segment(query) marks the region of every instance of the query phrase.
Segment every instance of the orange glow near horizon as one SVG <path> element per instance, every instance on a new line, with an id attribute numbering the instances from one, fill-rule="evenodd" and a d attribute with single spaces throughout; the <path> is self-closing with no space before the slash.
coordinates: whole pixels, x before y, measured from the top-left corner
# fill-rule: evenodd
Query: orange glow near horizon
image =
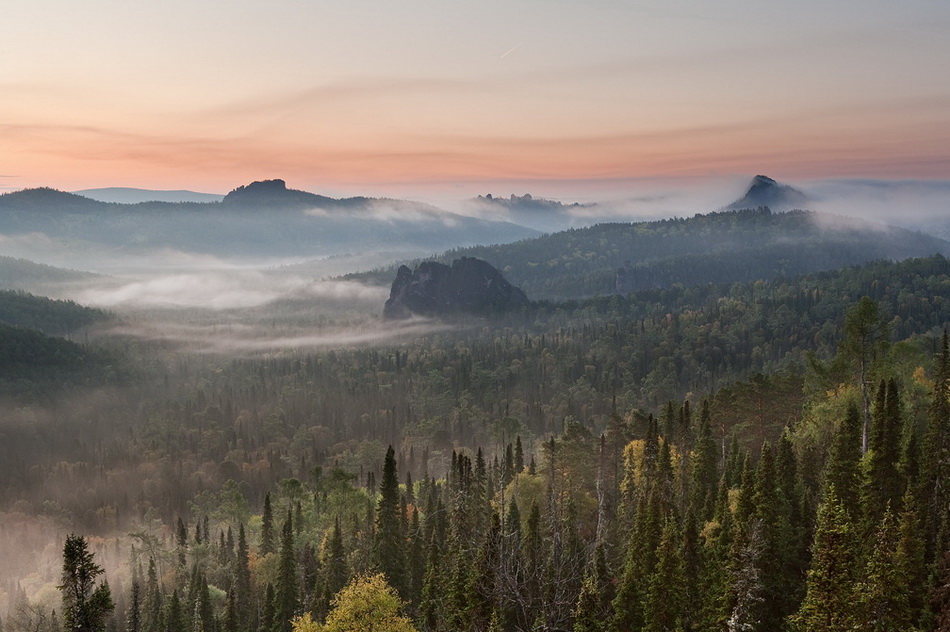
<path id="1" fill-rule="evenodd" d="M 215 8 L 171 0 L 163 6 L 76 6 L 41 0 L 11 6 L 9 20 L 23 27 L 8 34 L 0 60 L 0 192 L 43 185 L 66 190 L 114 186 L 223 192 L 256 179 L 281 178 L 309 190 L 322 186 L 359 195 L 364 188 L 424 191 L 459 184 L 523 181 L 614 182 L 656 178 L 688 179 L 765 173 L 788 179 L 859 177 L 887 179 L 950 179 L 950 71 L 933 61 L 950 57 L 950 8 L 914 0 L 908 6 L 859 4 L 854 0 L 806 10 L 726 1 L 714 7 L 697 3 L 680 11 L 650 0 L 641 5 L 486 1 L 475 7 L 450 7 L 432 0 L 388 6 L 286 4 L 280 11 L 246 0 L 231 2 L 226 22 Z"/>

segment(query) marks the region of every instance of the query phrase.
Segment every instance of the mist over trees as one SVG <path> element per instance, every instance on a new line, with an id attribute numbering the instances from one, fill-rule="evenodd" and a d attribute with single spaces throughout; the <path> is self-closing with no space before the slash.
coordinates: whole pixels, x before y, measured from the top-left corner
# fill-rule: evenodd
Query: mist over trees
<path id="1" fill-rule="evenodd" d="M 59 631 L 85 616 L 82 605 L 96 603 L 89 629 L 301 632 L 360 629 L 377 624 L 404 630 L 696 630 L 939 629 L 947 619 L 947 486 L 950 446 L 949 262 L 939 256 L 743 282 L 683 284 L 560 302 L 536 301 L 513 314 L 430 327 L 397 342 L 272 350 L 232 355 L 124 333 L 86 337 L 85 328 L 108 327 L 111 316 L 70 303 L 11 293 L 0 295 L 9 376 L 0 423 L 0 621 L 4 630 Z M 276 330 L 298 322 L 298 305 L 277 304 L 253 317 Z M 237 325 L 222 314 L 201 316 L 225 334 Z"/>

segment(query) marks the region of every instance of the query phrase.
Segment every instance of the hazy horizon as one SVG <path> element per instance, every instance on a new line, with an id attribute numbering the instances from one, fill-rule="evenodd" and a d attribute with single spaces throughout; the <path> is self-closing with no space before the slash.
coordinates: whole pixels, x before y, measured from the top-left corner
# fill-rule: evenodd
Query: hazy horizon
<path id="1" fill-rule="evenodd" d="M 175 2 L 140 6 L 108 1 L 80 5 L 41 0 L 8 6 L 7 21 L 15 25 L 0 48 L 0 126 L 0 191 L 45 185 L 64 190 L 119 186 L 221 193 L 252 180 L 281 177 L 297 188 L 338 196 L 360 194 L 435 199 L 506 190 L 562 198 L 638 196 L 637 182 L 656 180 L 683 189 L 704 181 L 764 174 L 789 183 L 836 178 L 943 180 L 949 179 L 950 76 L 936 60 L 950 58 L 950 6 L 925 1 L 749 4 L 740 2 L 670 6 L 666 3 L 487 2 L 469 6 L 422 2 L 263 5 L 245 0 L 224 5 Z"/>

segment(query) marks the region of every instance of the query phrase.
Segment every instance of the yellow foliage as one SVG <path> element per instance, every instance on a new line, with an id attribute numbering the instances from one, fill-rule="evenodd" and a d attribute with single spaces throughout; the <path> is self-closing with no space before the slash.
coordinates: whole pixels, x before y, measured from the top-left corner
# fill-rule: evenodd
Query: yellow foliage
<path id="1" fill-rule="evenodd" d="M 294 632 L 417 632 L 410 619 L 400 614 L 403 603 L 393 588 L 389 586 L 382 573 L 370 576 L 360 576 L 355 578 L 334 597 L 331 610 L 323 626 L 299 629 Z"/>
<path id="2" fill-rule="evenodd" d="M 310 613 L 306 612 L 301 616 L 295 617 L 292 621 L 292 628 L 293 632 L 321 632 L 322 626 L 318 623 L 312 620 Z"/>

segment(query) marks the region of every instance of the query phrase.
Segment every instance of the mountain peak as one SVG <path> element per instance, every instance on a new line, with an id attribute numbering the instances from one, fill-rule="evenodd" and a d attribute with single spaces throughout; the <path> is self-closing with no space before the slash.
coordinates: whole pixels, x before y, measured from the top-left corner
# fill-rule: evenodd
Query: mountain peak
<path id="1" fill-rule="evenodd" d="M 736 210 L 763 207 L 768 207 L 774 211 L 785 211 L 795 209 L 805 209 L 810 201 L 804 193 L 788 185 L 782 184 L 770 177 L 759 174 L 753 178 L 744 196 L 725 207 L 726 210 Z"/>
<path id="2" fill-rule="evenodd" d="M 451 266 L 434 261 L 423 261 L 414 271 L 405 266 L 401 266 L 392 285 L 390 296 L 384 307 L 384 317 L 388 320 L 410 318 L 413 314 L 428 317 L 448 317 L 464 314 L 487 316 L 521 308 L 528 304 L 528 299 L 522 290 L 510 284 L 495 267 L 480 259 L 469 257 L 454 260 Z"/>

